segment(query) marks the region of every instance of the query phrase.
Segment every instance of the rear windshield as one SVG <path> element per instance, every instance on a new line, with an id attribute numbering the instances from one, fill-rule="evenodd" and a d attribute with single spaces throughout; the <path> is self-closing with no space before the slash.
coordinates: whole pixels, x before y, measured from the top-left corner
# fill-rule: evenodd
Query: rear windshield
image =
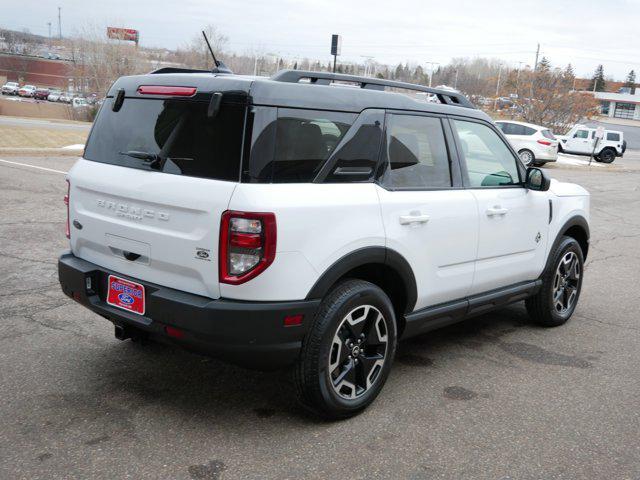
<path id="1" fill-rule="evenodd" d="M 551 140 L 555 140 L 556 139 L 552 132 L 549 130 L 546 129 L 541 131 L 542 135 L 546 138 Z"/>
<path id="2" fill-rule="evenodd" d="M 240 173 L 240 164 L 245 106 L 223 103 L 216 117 L 212 119 L 207 117 L 208 103 L 182 99 L 168 100 L 126 98 L 119 112 L 112 112 L 113 98 L 108 98 L 101 109 L 87 143 L 84 157 L 89 160 L 138 169 L 155 169 L 166 173 L 238 182 Z M 157 156 L 162 160 L 154 163 L 147 159 L 134 158 L 130 155 L 142 153 Z"/>

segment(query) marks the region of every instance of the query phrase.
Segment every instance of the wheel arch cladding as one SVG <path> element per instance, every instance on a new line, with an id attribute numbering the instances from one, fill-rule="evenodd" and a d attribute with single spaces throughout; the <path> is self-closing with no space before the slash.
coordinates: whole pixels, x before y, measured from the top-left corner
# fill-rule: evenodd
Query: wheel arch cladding
<path id="1" fill-rule="evenodd" d="M 411 266 L 401 254 L 385 247 L 366 247 L 350 253 L 342 257 L 327 269 L 316 282 L 308 294 L 306 299 L 314 299 L 323 298 L 332 287 L 341 280 L 348 278 L 356 278 L 368 281 L 380 287 L 389 296 L 397 315 L 398 331 L 402 331 L 405 314 L 413 311 L 417 298 L 417 287 L 415 277 Z"/>
<path id="2" fill-rule="evenodd" d="M 582 216 L 577 215 L 572 217 L 564 223 L 564 225 L 559 229 L 558 234 L 549 252 L 552 252 L 560 242 L 563 236 L 568 236 L 574 238 L 580 246 L 583 254 L 583 258 L 586 260 L 589 248 L 590 231 L 587 220 Z M 547 263 L 550 261 L 547 258 Z"/>

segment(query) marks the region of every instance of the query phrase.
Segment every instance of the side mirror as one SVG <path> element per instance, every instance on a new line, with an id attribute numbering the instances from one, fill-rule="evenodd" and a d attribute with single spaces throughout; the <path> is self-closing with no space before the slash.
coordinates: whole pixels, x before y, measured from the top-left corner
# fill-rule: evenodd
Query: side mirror
<path id="1" fill-rule="evenodd" d="M 525 187 L 531 190 L 540 191 L 545 191 L 549 190 L 550 184 L 550 179 L 546 173 L 539 168 L 533 167 L 529 167 L 526 172 L 526 176 Z"/>

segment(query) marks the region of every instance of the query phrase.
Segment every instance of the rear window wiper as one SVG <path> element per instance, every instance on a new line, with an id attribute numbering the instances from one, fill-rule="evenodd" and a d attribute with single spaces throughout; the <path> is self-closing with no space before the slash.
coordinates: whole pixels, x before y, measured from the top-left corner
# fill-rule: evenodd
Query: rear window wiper
<path id="1" fill-rule="evenodd" d="M 128 156 L 133 158 L 140 159 L 149 164 L 150 168 L 161 170 L 167 160 L 178 161 L 192 161 L 194 158 L 182 157 L 164 157 L 158 154 L 148 152 L 140 151 L 135 151 L 131 151 L 119 152 L 120 155 Z"/>

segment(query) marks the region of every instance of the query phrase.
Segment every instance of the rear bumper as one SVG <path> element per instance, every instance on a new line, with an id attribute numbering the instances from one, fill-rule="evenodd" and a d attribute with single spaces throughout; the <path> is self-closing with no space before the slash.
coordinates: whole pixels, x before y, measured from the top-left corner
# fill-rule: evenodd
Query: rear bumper
<path id="1" fill-rule="evenodd" d="M 268 370 L 287 366 L 295 362 L 299 354 L 304 336 L 310 327 L 320 300 L 310 300 L 287 302 L 248 302 L 219 299 L 215 300 L 138 280 L 103 268 L 76 257 L 69 251 L 60 256 L 58 263 L 59 280 L 64 293 L 79 303 L 109 320 L 126 332 L 134 335 L 142 333 L 154 339 L 171 343 L 250 368 Z M 107 278 L 111 273 L 144 285 L 146 309 L 144 317 L 106 304 Z M 283 327 L 284 316 L 304 314 L 302 325 L 290 327 Z M 173 327 L 184 333 L 180 339 L 166 334 L 166 327 Z M 92 290 L 87 291 L 86 285 L 87 277 L 91 278 Z"/>

